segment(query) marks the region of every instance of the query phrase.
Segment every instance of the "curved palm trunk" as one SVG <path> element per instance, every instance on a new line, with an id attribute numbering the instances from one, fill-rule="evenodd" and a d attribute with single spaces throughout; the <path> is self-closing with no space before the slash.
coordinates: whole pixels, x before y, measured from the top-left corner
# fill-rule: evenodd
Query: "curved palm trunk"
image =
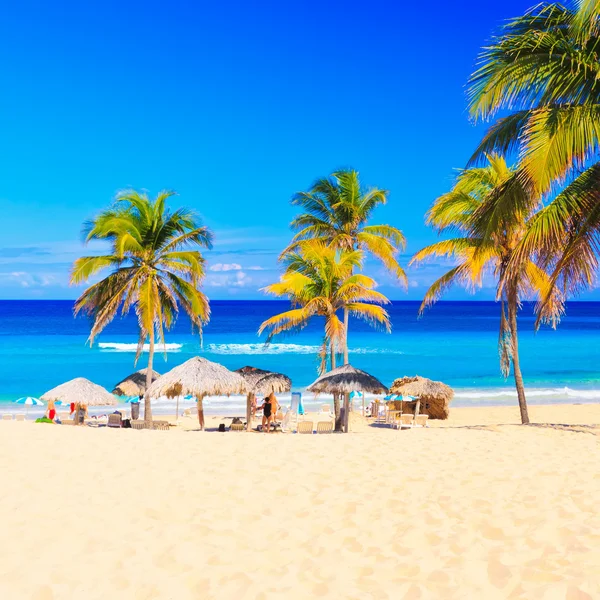
<path id="1" fill-rule="evenodd" d="M 146 382 L 146 391 L 144 399 L 144 421 L 147 425 L 152 423 L 152 413 L 150 396 L 148 391 L 152 383 L 153 364 L 154 352 L 154 330 L 150 330 L 149 352 Z"/>
<path id="2" fill-rule="evenodd" d="M 341 421 L 340 400 L 339 395 L 334 393 L 333 396 L 334 407 L 335 421 L 335 431 L 340 431 L 342 425 Z M 336 368 L 335 348 L 333 343 L 331 343 L 330 351 L 331 363 L 331 368 L 332 370 Z"/>
<path id="3" fill-rule="evenodd" d="M 523 379 L 520 367 L 520 363 L 518 347 L 517 311 L 517 300 L 516 293 L 512 292 L 509 296 L 508 301 L 509 325 L 511 336 L 512 353 L 513 371 L 519 406 L 522 424 L 529 424 L 529 420 Z"/>
<path id="4" fill-rule="evenodd" d="M 344 344 L 344 365 L 349 364 L 349 353 L 348 338 L 348 334 L 349 316 L 348 309 L 344 306 L 344 338 L 345 336 Z"/>

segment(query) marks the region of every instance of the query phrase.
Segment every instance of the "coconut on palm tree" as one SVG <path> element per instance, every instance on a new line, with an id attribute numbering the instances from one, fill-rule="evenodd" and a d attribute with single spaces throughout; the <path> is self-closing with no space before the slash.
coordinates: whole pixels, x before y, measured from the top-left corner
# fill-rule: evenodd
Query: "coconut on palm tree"
<path id="1" fill-rule="evenodd" d="M 388 191 L 377 188 L 365 189 L 362 185 L 357 171 L 350 169 L 336 171 L 329 177 L 317 180 L 308 191 L 295 194 L 291 202 L 305 211 L 292 220 L 291 226 L 296 232 L 290 244 L 282 253 L 280 258 L 284 260 L 289 252 L 297 251 L 307 240 L 319 240 L 337 249 L 348 251 L 361 250 L 380 260 L 389 271 L 401 282 L 406 285 L 406 274 L 398 262 L 398 253 L 405 248 L 406 239 L 400 230 L 389 225 L 371 225 L 369 222 L 375 209 L 387 202 Z M 348 364 L 348 311 L 344 311 L 345 340 L 343 344 L 344 364 Z"/>
<path id="2" fill-rule="evenodd" d="M 322 350 L 321 374 L 326 370 L 326 357 L 329 352 L 331 369 L 336 368 L 336 355 L 345 343 L 345 328 L 340 316 L 345 310 L 357 318 L 390 331 L 391 327 L 388 314 L 382 306 L 390 301 L 382 294 L 374 290 L 376 284 L 374 279 L 352 271 L 361 267 L 362 255 L 360 251 L 339 250 L 320 241 L 314 240 L 302 245 L 299 252 L 289 252 L 285 260 L 286 269 L 279 282 L 264 288 L 267 293 L 277 296 L 289 298 L 293 308 L 270 318 L 261 324 L 259 333 L 268 332 L 267 343 L 276 335 L 300 331 L 315 317 L 323 317 L 325 340 Z M 340 426 L 339 398 L 334 396 L 336 427 Z"/>
<path id="3" fill-rule="evenodd" d="M 529 200 L 535 204 L 544 199 L 547 205 L 530 224 L 515 257 L 536 255 L 541 265 L 552 271 L 552 287 L 574 292 L 592 286 L 597 276 L 597 246 L 600 234 L 600 60 L 600 3 L 596 0 L 581 0 L 568 4 L 539 4 L 522 16 L 511 20 L 481 53 L 479 67 L 471 78 L 469 91 L 471 115 L 476 119 L 494 120 L 500 111 L 507 113 L 493 123 L 474 155 L 472 164 L 484 160 L 489 152 L 514 153 L 519 157 L 519 180 L 529 191 Z M 542 303 L 551 302 L 550 289 Z"/>
<path id="4" fill-rule="evenodd" d="M 432 244 L 417 253 L 410 263 L 418 263 L 433 257 L 448 257 L 456 260 L 456 265 L 432 284 L 425 296 L 419 312 L 437 301 L 450 285 L 457 284 L 473 289 L 481 285 L 485 274 L 495 277 L 497 298 L 500 302 L 500 325 L 499 342 L 501 371 L 505 377 L 509 376 L 511 364 L 516 387 L 522 423 L 529 423 L 524 384 L 519 361 L 517 312 L 523 299 L 545 297 L 550 286 L 550 277 L 531 258 L 525 257 L 518 262 L 511 262 L 512 256 L 527 228 L 531 215 L 524 211 L 512 212 L 506 209 L 517 203 L 512 196 L 521 196 L 524 207 L 533 204 L 526 201 L 527 191 L 519 182 L 514 172 L 499 155 L 490 155 L 486 167 L 462 170 L 452 190 L 437 199 L 427 214 L 427 222 L 440 232 L 453 231 L 459 236 Z M 562 298 L 555 291 L 543 312 L 544 318 L 555 323 L 562 313 Z M 484 212 L 490 219 L 482 221 L 480 212 Z"/>
<path id="5" fill-rule="evenodd" d="M 107 269 L 111 272 L 97 283 L 90 286 L 75 302 L 75 314 L 83 313 L 94 318 L 89 340 L 91 345 L 97 335 L 120 313 L 125 316 L 134 308 L 138 321 L 139 333 L 136 364 L 148 340 L 148 362 L 146 390 L 151 386 L 155 343 L 164 343 L 164 334 L 174 323 L 181 307 L 199 332 L 210 317 L 209 301 L 200 289 L 204 274 L 204 259 L 200 249 L 212 247 L 212 234 L 191 211 L 182 208 L 172 212 L 166 208 L 167 199 L 175 192 L 163 191 L 153 199 L 134 190 L 129 190 L 119 193 L 114 204 L 84 226 L 85 241 L 102 240 L 110 243 L 110 251 L 107 255 L 82 257 L 75 261 L 71 274 L 71 284 L 79 284 Z M 145 393 L 145 421 L 152 421 L 150 397 Z"/>

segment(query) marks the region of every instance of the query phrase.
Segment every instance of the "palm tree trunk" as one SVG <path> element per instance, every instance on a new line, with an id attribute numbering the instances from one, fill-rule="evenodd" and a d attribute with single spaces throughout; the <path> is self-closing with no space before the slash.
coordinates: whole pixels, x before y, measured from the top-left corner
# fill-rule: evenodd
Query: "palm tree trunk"
<path id="1" fill-rule="evenodd" d="M 509 324 L 511 336 L 513 371 L 519 406 L 522 424 L 529 424 L 529 420 L 523 379 L 520 367 L 520 363 L 518 347 L 517 312 L 517 299 L 516 292 L 512 291 L 509 296 L 508 301 Z"/>
<path id="2" fill-rule="evenodd" d="M 152 329 L 149 335 L 150 339 L 149 346 L 149 352 L 146 381 L 146 391 L 144 401 L 144 420 L 146 424 L 152 424 L 152 413 L 150 396 L 148 391 L 152 383 L 154 348 L 154 330 Z"/>
<path id="3" fill-rule="evenodd" d="M 348 333 L 349 317 L 348 308 L 344 307 L 344 361 L 344 365 L 349 364 L 349 358 Z"/>
<path id="4" fill-rule="evenodd" d="M 342 425 L 341 421 L 340 400 L 339 395 L 334 393 L 333 396 L 334 409 L 335 419 L 335 431 L 340 431 Z M 336 368 L 335 348 L 333 343 L 331 343 L 330 348 L 330 352 L 331 368 L 332 370 Z"/>

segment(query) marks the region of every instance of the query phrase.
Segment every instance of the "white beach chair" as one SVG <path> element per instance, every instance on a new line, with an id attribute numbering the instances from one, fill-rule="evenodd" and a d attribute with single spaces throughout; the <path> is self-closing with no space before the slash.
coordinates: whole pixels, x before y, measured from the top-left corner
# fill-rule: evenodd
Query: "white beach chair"
<path id="1" fill-rule="evenodd" d="M 427 427 L 427 426 L 429 415 L 425 414 L 420 414 L 415 418 L 415 422 L 414 426 L 417 427 Z"/>
<path id="2" fill-rule="evenodd" d="M 298 423 L 297 433 L 302 434 L 313 434 L 313 422 L 311 421 L 302 421 Z"/>
<path id="3" fill-rule="evenodd" d="M 317 418 L 321 419 L 323 418 L 330 419 L 334 419 L 335 416 L 329 404 L 322 404 L 317 414 Z"/>
<path id="4" fill-rule="evenodd" d="M 408 414 L 402 414 L 401 417 L 401 428 L 409 428 L 413 426 L 414 419 L 414 415 L 410 413 L 406 413 Z"/>
<path id="5" fill-rule="evenodd" d="M 331 421 L 323 421 L 317 422 L 317 426 L 316 431 L 317 434 L 329 434 L 333 433 L 333 427 L 334 423 L 330 420 Z"/>
<path id="6" fill-rule="evenodd" d="M 16 417 L 16 421 L 25 421 L 25 414 L 16 414 L 15 419 Z"/>
<path id="7" fill-rule="evenodd" d="M 198 415 L 198 408 L 196 407 L 192 407 L 184 410 L 183 415 L 183 416 L 188 418 L 197 417 Z"/>
<path id="8" fill-rule="evenodd" d="M 13 415 L 11 414 L 3 414 L 2 419 L 4 421 L 12 421 L 13 419 Z"/>

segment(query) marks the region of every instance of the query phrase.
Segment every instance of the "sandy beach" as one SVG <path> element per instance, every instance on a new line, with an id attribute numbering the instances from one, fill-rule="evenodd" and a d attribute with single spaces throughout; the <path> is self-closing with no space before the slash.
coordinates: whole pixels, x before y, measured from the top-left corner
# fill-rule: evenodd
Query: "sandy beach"
<path id="1" fill-rule="evenodd" d="M 600 407 L 596 405 L 531 407 L 532 420 L 556 425 L 519 427 L 517 408 L 453 409 L 450 420 L 425 429 L 398 432 L 362 426 L 350 435 L 311 436 L 177 431 L 164 432 L 79 428 L 0 421 L 1 501 L 0 597 L 10 599 L 202 599 L 339 598 L 365 599 L 486 598 L 586 599 L 600 597 L 599 439 Z"/>

